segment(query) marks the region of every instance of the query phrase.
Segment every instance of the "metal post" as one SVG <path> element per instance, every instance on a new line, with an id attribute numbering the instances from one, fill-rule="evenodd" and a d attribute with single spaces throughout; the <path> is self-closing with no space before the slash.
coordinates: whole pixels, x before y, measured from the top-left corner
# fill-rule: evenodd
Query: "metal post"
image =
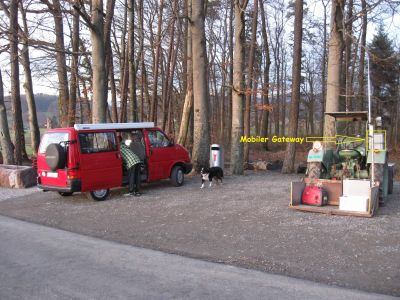
<path id="1" fill-rule="evenodd" d="M 368 138 L 372 145 L 370 146 L 368 142 L 368 144 L 371 149 L 371 179 L 370 184 L 371 182 L 371 187 L 375 185 L 375 175 L 374 154 L 374 126 L 372 122 L 371 113 L 371 102 L 370 71 L 370 67 L 369 52 L 366 53 L 367 63 L 367 74 L 368 102 Z M 369 150 L 368 148 L 367 151 Z"/>

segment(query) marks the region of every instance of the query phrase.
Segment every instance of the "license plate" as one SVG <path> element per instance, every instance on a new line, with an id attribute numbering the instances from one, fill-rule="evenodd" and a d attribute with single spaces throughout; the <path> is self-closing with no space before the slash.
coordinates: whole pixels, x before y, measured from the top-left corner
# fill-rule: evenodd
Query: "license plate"
<path id="1" fill-rule="evenodd" d="M 58 178 L 58 173 L 56 172 L 47 172 L 47 177 L 54 178 Z"/>

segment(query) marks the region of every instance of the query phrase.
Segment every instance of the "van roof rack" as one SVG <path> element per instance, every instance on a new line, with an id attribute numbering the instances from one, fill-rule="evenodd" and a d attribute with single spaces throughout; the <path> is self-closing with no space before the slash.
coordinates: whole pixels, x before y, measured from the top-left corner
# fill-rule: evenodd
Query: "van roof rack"
<path id="1" fill-rule="evenodd" d="M 86 124 L 76 124 L 74 125 L 74 129 L 79 131 L 86 130 L 103 130 L 134 129 L 153 128 L 154 126 L 154 122 L 136 122 L 134 123 L 108 123 Z"/>

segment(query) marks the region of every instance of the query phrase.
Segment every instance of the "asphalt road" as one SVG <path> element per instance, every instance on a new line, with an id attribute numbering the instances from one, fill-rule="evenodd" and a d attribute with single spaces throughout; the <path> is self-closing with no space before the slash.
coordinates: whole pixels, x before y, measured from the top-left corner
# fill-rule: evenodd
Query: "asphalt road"
<path id="1" fill-rule="evenodd" d="M 108 200 L 99 202 L 87 199 L 83 194 L 76 193 L 71 197 L 61 197 L 56 193 L 45 193 L 33 190 L 27 195 L 22 195 L 19 190 L 0 203 L 0 214 L 9 217 L 132 246 L 160 251 L 187 257 L 220 263 L 332 285 L 369 292 L 400 296 L 400 183 L 396 182 L 394 191 L 385 207 L 381 208 L 374 218 L 359 218 L 299 212 L 288 208 L 290 181 L 300 180 L 301 175 L 284 175 L 274 172 L 248 172 L 246 176 L 226 176 L 222 186 L 201 189 L 199 177 L 188 178 L 184 186 L 177 188 L 164 181 L 143 186 L 143 195 L 139 197 L 122 197 L 127 188 L 113 190 Z M 0 190 L 0 200 L 4 191 Z"/>
<path id="2" fill-rule="evenodd" d="M 139 248 L 103 240 L 0 216 L 0 299 L 7 299 L 183 299 L 360 299 L 391 299 L 391 297 L 377 294 L 369 294 L 359 291 L 329 286 L 322 284 L 220 264 L 212 263 L 146 249 Z"/>

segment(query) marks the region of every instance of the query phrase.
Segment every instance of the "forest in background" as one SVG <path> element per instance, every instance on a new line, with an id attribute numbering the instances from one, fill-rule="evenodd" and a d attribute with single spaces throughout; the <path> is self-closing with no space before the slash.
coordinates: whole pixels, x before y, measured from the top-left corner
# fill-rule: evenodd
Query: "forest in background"
<path id="1" fill-rule="evenodd" d="M 60 126 L 70 126 L 77 123 L 153 121 L 191 151 L 195 169 L 207 164 L 209 143 L 214 142 L 224 145 L 230 154 L 232 173 L 241 174 L 249 158 L 249 146 L 239 142 L 241 135 L 276 135 L 297 136 L 329 134 L 332 129 L 332 120 L 323 117 L 326 110 L 366 110 L 366 53 L 371 59 L 371 73 L 373 113 L 385 117 L 390 147 L 396 149 L 399 141 L 399 48 L 386 30 L 386 21 L 397 14 L 399 4 L 394 1 L 338 0 L 303 1 L 231 0 L 204 1 L 150 0 L 67 1 L 53 0 L 0 0 L 0 68 L 0 108 L 7 102 L 3 88 L 3 81 L 11 82 L 8 89 L 10 97 L 8 109 L 12 122 L 8 121 L 0 109 L 0 122 L 2 155 L 5 162 L 20 164 L 26 154 L 23 126 L 30 128 L 32 146 L 34 155 L 40 138 L 38 115 L 37 86 L 33 83 L 46 81 L 58 91 L 58 119 Z M 283 172 L 293 172 L 295 144 L 288 144 Z M 367 42 L 369 24 L 375 24 L 379 28 L 372 39 Z M 22 101 L 29 115 L 27 124 L 23 124 Z"/>

